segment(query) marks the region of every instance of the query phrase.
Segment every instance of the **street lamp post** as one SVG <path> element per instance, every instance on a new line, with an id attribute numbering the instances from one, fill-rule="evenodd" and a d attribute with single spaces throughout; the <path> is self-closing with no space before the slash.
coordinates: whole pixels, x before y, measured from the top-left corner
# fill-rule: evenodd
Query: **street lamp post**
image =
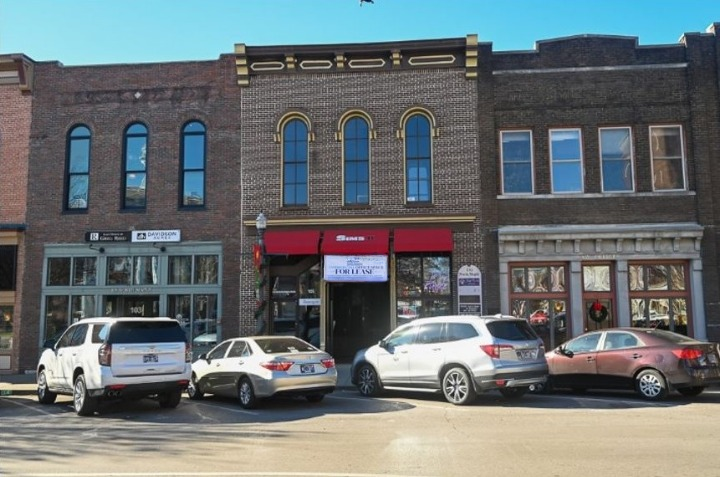
<path id="1" fill-rule="evenodd" d="M 262 335 L 267 332 L 266 313 L 267 302 L 265 298 L 265 288 L 267 284 L 266 273 L 265 254 L 264 233 L 267 227 L 267 218 L 261 211 L 256 218 L 257 242 L 254 252 L 254 257 L 256 269 L 256 309 L 255 313 L 256 325 L 256 335 Z"/>

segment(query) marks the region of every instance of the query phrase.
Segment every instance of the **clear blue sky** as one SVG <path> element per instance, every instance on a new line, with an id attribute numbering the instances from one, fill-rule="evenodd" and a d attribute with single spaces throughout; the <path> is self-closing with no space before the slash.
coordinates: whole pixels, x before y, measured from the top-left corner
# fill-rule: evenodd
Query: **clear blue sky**
<path id="1" fill-rule="evenodd" d="M 584 34 L 606 34 L 638 37 L 640 45 L 675 44 L 684 32 L 703 32 L 712 22 L 720 22 L 720 0 L 378 0 L 360 7 L 359 0 L 0 0 L 0 54 L 22 53 L 37 61 L 59 61 L 65 65 L 156 62 L 217 59 L 220 54 L 232 53 L 235 42 L 252 46 L 347 43 L 464 37 L 468 34 L 478 34 L 480 41 L 491 42 L 495 51 L 532 50 L 537 40 Z"/>

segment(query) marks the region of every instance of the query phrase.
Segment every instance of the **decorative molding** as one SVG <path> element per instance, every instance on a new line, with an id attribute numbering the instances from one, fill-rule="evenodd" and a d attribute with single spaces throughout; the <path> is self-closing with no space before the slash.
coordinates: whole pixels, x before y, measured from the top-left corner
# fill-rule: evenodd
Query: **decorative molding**
<path id="1" fill-rule="evenodd" d="M 392 64 L 393 68 L 398 68 L 402 66 L 402 55 L 400 51 L 401 50 L 394 50 L 391 52 L 391 56 Z"/>
<path id="2" fill-rule="evenodd" d="M 249 78 L 248 61 L 245 44 L 236 44 L 234 49 L 237 81 L 237 84 L 242 87 L 249 86 Z"/>
<path id="3" fill-rule="evenodd" d="M 331 226 L 338 227 L 354 225 L 371 225 L 382 226 L 401 225 L 403 226 L 413 224 L 417 225 L 432 224 L 472 224 L 476 219 L 477 215 L 419 215 L 415 216 L 411 215 L 403 215 L 401 216 L 390 216 L 386 217 L 370 216 L 318 217 L 272 217 L 267 220 L 268 227 L 301 226 Z M 243 225 L 255 229 L 255 219 L 243 220 Z"/>
<path id="4" fill-rule="evenodd" d="M 466 35 L 465 61 L 466 75 L 466 79 L 476 79 L 478 74 L 477 72 L 478 68 L 478 36 L 475 34 Z"/>
<path id="5" fill-rule="evenodd" d="M 454 64 L 456 59 L 454 55 L 448 54 L 446 55 L 436 55 L 418 56 L 409 58 L 408 63 L 412 66 L 422 66 L 443 65 Z"/>
<path id="6" fill-rule="evenodd" d="M 333 66 L 333 62 L 330 60 L 304 60 L 300 62 L 300 68 L 304 70 L 330 70 Z"/>
<path id="7" fill-rule="evenodd" d="M 348 66 L 353 69 L 379 69 L 385 67 L 386 64 L 386 60 L 382 58 L 377 58 L 373 59 L 367 58 L 369 59 L 352 59 L 348 61 Z"/>
<path id="8" fill-rule="evenodd" d="M 280 61 L 267 61 L 263 62 L 256 62 L 252 63 L 250 67 L 253 71 L 257 71 L 261 72 L 266 71 L 280 71 L 285 69 L 285 64 Z"/>

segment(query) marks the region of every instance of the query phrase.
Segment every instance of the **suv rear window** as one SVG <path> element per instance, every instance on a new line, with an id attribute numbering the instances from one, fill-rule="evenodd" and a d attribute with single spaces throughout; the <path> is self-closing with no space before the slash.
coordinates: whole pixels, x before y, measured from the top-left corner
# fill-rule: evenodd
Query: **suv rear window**
<path id="1" fill-rule="evenodd" d="M 111 327 L 108 339 L 108 343 L 119 343 L 182 342 L 186 342 L 186 336 L 179 324 L 175 322 L 170 322 L 160 321 L 156 322 L 148 321 L 124 321 L 114 323 Z"/>
<path id="2" fill-rule="evenodd" d="M 500 339 L 514 341 L 521 341 L 538 339 L 538 337 L 527 322 L 523 320 L 498 320 L 487 323 L 488 329 L 493 336 Z"/>

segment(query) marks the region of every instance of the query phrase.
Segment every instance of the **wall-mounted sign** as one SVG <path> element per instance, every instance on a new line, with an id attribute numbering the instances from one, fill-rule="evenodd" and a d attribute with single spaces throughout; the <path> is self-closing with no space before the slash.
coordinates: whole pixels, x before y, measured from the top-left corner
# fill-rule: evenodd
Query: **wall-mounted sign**
<path id="1" fill-rule="evenodd" d="M 324 280 L 331 282 L 386 282 L 388 279 L 388 264 L 387 255 L 362 255 L 358 256 L 338 255 L 326 255 L 324 258 Z"/>
<path id="2" fill-rule="evenodd" d="M 92 232 L 85 232 L 85 242 L 129 242 L 131 239 L 131 232 L 127 231 L 96 231 Z"/>
<path id="3" fill-rule="evenodd" d="M 320 306 L 321 304 L 321 299 L 319 298 L 300 298 L 299 301 L 299 306 Z"/>
<path id="4" fill-rule="evenodd" d="M 460 268 L 458 272 L 458 314 L 482 314 L 482 278 L 480 270 L 475 265 L 465 265 Z"/>
<path id="5" fill-rule="evenodd" d="M 181 242 L 181 230 L 146 230 L 144 231 L 132 231 L 132 242 L 150 243 L 165 242 Z"/>

